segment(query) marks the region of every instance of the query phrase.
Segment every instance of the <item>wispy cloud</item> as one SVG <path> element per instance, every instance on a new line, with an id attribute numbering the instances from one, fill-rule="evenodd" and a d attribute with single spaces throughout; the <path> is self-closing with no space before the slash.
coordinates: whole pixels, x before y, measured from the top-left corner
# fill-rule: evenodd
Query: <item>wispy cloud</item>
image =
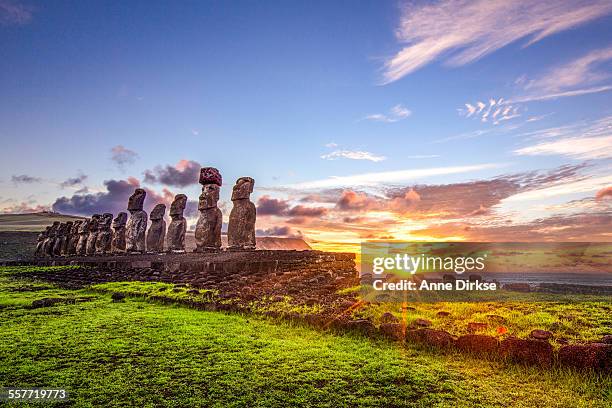
<path id="1" fill-rule="evenodd" d="M 581 122 L 569 125 L 539 130 L 522 135 L 534 139 L 539 140 L 537 143 L 514 150 L 514 154 L 521 155 L 537 156 L 544 155 L 561 155 L 576 159 L 603 159 L 612 157 L 612 116 L 608 116 L 591 122 Z"/>
<path id="2" fill-rule="evenodd" d="M 612 158 L 612 135 L 604 137 L 578 137 L 568 138 L 547 142 L 540 143 L 530 146 L 515 150 L 514 153 L 520 155 L 562 155 L 571 157 L 577 159 L 593 159 Z"/>
<path id="3" fill-rule="evenodd" d="M 440 58 L 444 58 L 445 63 L 451 66 L 461 66 L 477 60 L 511 43 L 523 38 L 529 37 L 528 46 L 546 37 L 581 25 L 612 12 L 612 3 L 607 0 L 597 0 L 590 2 L 539 2 L 528 0 L 502 1 L 478 0 L 448 0 L 429 4 L 419 5 L 409 4 L 404 7 L 396 34 L 398 41 L 408 45 L 385 63 L 382 82 L 386 84 L 397 80 Z"/>
<path id="4" fill-rule="evenodd" d="M 479 118 L 481 122 L 490 122 L 497 125 L 504 121 L 519 117 L 521 116 L 519 106 L 511 104 L 502 98 L 496 99 L 488 99 L 488 102 L 479 101 L 473 104 L 471 103 L 465 103 L 464 107 L 458 109 L 459 113 L 460 114 L 468 118 Z"/>
<path id="5" fill-rule="evenodd" d="M 12 181 L 14 185 L 27 184 L 38 183 L 42 182 L 42 179 L 38 177 L 31 176 L 24 174 L 20 175 L 14 175 L 11 177 L 11 181 Z"/>
<path id="6" fill-rule="evenodd" d="M 405 108 L 402 104 L 398 104 L 391 108 L 388 113 L 384 114 L 379 113 L 367 115 L 364 119 L 375 121 L 390 123 L 397 122 L 404 119 L 408 118 L 412 113 L 409 109 Z"/>
<path id="7" fill-rule="evenodd" d="M 592 51 L 576 59 L 565 64 L 550 70 L 540 77 L 526 82 L 525 89 L 530 90 L 530 89 L 552 93 L 557 93 L 571 89 L 595 84 L 609 78 L 611 74 L 609 72 L 598 69 L 602 63 L 612 60 L 612 47 Z"/>
<path id="8" fill-rule="evenodd" d="M 418 169 L 410 169 L 394 171 L 369 173 L 345 176 L 332 177 L 324 179 L 294 184 L 287 187 L 298 189 L 312 189 L 342 187 L 361 186 L 373 186 L 413 181 L 428 177 L 473 172 L 502 167 L 504 164 L 494 164 L 490 163 L 464 166 L 456 166 Z"/>
<path id="9" fill-rule="evenodd" d="M 386 160 L 385 156 L 376 155 L 370 152 L 364 151 L 337 150 L 333 152 L 319 156 L 323 159 L 328 160 L 344 159 L 361 160 L 366 160 L 376 162 Z"/>
<path id="10" fill-rule="evenodd" d="M 0 0 L 0 24 L 5 25 L 24 25 L 28 23 L 32 20 L 33 8 L 12 0 Z"/>

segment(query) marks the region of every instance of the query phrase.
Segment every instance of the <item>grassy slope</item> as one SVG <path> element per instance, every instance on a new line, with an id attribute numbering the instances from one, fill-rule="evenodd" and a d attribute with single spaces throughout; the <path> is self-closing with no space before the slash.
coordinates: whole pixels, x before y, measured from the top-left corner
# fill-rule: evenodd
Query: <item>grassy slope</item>
<path id="1" fill-rule="evenodd" d="M 65 222 L 70 221 L 74 221 L 83 218 L 74 216 L 51 213 L 33 213 L 31 214 L 0 214 L 0 231 L 7 231 L 14 232 L 18 231 L 39 232 L 45 229 L 45 227 L 50 225 L 55 221 Z"/>
<path id="2" fill-rule="evenodd" d="M 109 295 L 83 291 L 64 290 L 24 281 L 11 281 L 6 275 L 0 277 L 0 322 L 3 340 L 0 344 L 0 385 L 67 387 L 78 406 L 128 405 L 133 406 L 289 406 L 299 404 L 327 406 L 525 406 L 587 407 L 610 406 L 611 379 L 557 371 L 551 373 L 493 362 L 485 362 L 458 355 L 439 355 L 390 343 L 349 336 L 336 336 L 301 327 L 249 317 L 201 311 L 146 302 L 141 299 L 130 299 L 123 303 L 112 303 Z M 93 296 L 93 301 L 36 309 L 27 308 L 33 300 L 48 297 L 78 297 Z M 19 292 L 18 288 L 36 289 Z"/>

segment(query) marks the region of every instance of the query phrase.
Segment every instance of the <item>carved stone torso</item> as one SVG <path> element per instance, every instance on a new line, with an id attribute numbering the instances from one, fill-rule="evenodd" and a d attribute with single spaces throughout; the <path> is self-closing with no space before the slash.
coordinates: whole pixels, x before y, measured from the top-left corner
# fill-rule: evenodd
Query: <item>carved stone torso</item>
<path id="1" fill-rule="evenodd" d="M 146 212 L 142 210 L 132 210 L 126 227 L 125 237 L 126 241 L 126 250 L 129 252 L 143 252 L 146 250 L 145 237 L 147 227 L 148 217 Z"/>
<path id="2" fill-rule="evenodd" d="M 214 250 L 221 248 L 222 211 L 216 207 L 208 208 L 200 211 L 200 216 L 197 222 L 195 232 L 195 236 L 197 248 L 196 251 Z"/>
<path id="3" fill-rule="evenodd" d="M 104 254 L 109 253 L 111 248 L 112 234 L 111 226 L 112 220 L 112 214 L 106 212 L 102 217 L 101 221 L 99 225 L 99 230 L 96 242 L 96 254 Z"/>
<path id="4" fill-rule="evenodd" d="M 86 248 L 86 255 L 94 255 L 96 250 L 96 242 L 98 235 L 99 224 L 99 220 L 101 216 L 98 214 L 94 214 L 91 219 L 89 225 L 89 234 L 87 239 Z"/>
<path id="5" fill-rule="evenodd" d="M 256 247 L 255 229 L 256 217 L 256 209 L 254 204 L 247 199 L 245 200 L 236 200 L 232 203 L 234 204 L 230 214 L 228 229 L 228 246 L 233 249 L 255 249 Z"/>
<path id="6" fill-rule="evenodd" d="M 240 177 L 233 188 L 232 198 L 233 207 L 230 213 L 228 229 L 228 245 L 230 249 L 256 249 L 255 231 L 256 215 L 256 207 L 249 199 L 254 187 L 254 179 L 247 177 Z"/>
<path id="7" fill-rule="evenodd" d="M 111 253 L 121 253 L 126 251 L 126 239 L 125 235 L 126 233 L 127 213 L 121 211 L 113 221 L 113 235 L 111 245 Z"/>
<path id="8" fill-rule="evenodd" d="M 220 185 L 209 183 L 203 185 L 202 192 L 199 198 L 199 207 L 200 215 L 195 230 L 196 248 L 195 252 L 201 252 L 211 250 L 217 250 L 221 248 L 221 240 L 222 214 L 217 205 L 219 198 Z M 220 180 L 220 176 L 217 178 Z M 214 174 L 214 172 L 209 173 Z"/>
<path id="9" fill-rule="evenodd" d="M 79 238 L 76 249 L 76 255 L 82 256 L 86 254 L 86 248 L 89 235 L 89 225 L 91 221 L 90 219 L 85 219 L 81 224 L 79 228 Z"/>
<path id="10" fill-rule="evenodd" d="M 187 227 L 187 222 L 183 215 L 184 210 L 187 202 L 187 197 L 183 194 L 178 194 L 171 205 L 170 213 L 171 219 L 170 225 L 169 223 L 166 239 L 166 246 L 168 251 L 177 252 L 185 252 L 185 235 Z"/>

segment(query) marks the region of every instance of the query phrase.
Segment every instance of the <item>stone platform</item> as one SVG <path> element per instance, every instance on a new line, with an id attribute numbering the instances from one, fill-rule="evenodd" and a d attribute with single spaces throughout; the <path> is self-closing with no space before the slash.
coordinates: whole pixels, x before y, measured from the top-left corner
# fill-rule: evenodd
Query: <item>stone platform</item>
<path id="1" fill-rule="evenodd" d="M 84 267 L 74 270 L 68 270 L 37 272 L 26 272 L 30 277 L 51 281 L 69 286 L 84 286 L 101 282 L 122 281 L 155 281 L 173 283 L 185 283 L 197 288 L 223 287 L 232 285 L 238 287 L 251 286 L 259 282 L 279 293 L 299 288 L 308 292 L 322 288 L 329 291 L 358 284 L 358 273 L 355 266 L 355 254 L 314 251 L 255 250 L 251 251 L 223 251 L 208 253 L 105 255 L 99 256 L 42 258 L 34 258 L 27 260 L 3 262 L 7 266 L 63 266 L 70 265 Z M 301 284 L 309 284 L 311 288 L 305 288 Z"/>

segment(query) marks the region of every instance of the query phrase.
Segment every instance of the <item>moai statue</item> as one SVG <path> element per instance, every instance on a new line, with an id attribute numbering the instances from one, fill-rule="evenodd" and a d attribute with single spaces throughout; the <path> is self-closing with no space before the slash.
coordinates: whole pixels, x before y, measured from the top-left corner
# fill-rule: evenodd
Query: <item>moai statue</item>
<path id="1" fill-rule="evenodd" d="M 228 229 L 228 245 L 230 249 L 256 249 L 255 233 L 256 211 L 255 205 L 249 199 L 254 187 L 254 179 L 247 177 L 240 177 L 237 181 L 234 187 L 231 199 L 233 203 L 233 207 L 230 214 Z"/>
<path id="2" fill-rule="evenodd" d="M 47 226 L 44 231 L 42 231 L 39 235 L 38 234 L 36 247 L 34 255 L 38 257 L 39 256 L 43 256 L 43 249 L 45 241 L 48 238 L 49 234 L 50 226 Z"/>
<path id="3" fill-rule="evenodd" d="M 91 219 L 86 219 L 82 221 L 79 227 L 79 237 L 76 249 L 76 255 L 81 256 L 86 255 L 86 251 L 89 234 L 90 229 Z"/>
<path id="4" fill-rule="evenodd" d="M 144 202 L 146 195 L 146 190 L 138 188 L 130 197 L 128 203 L 128 210 L 131 214 L 126 227 L 126 250 L 129 252 L 145 252 L 145 237 L 147 226 L 147 213 L 143 209 Z"/>
<path id="5" fill-rule="evenodd" d="M 50 228 L 48 236 L 43 245 L 43 255 L 48 256 L 53 256 L 53 252 L 57 235 L 57 231 L 60 225 L 60 221 L 55 221 Z"/>
<path id="6" fill-rule="evenodd" d="M 86 255 L 94 255 L 96 248 L 96 242 L 98 235 L 99 227 L 99 223 L 101 219 L 101 214 L 94 214 L 91 219 L 89 225 L 89 233 L 86 245 Z"/>
<path id="7" fill-rule="evenodd" d="M 79 233 L 80 226 L 83 221 L 82 220 L 78 220 L 73 223 L 67 247 L 67 255 L 71 256 L 76 254 L 77 247 L 80 236 Z"/>
<path id="8" fill-rule="evenodd" d="M 211 167 L 206 167 L 201 169 L 199 182 L 203 185 L 202 192 L 199 198 L 199 207 L 200 214 L 195 231 L 196 247 L 195 252 L 201 252 L 221 249 L 221 243 L 222 212 L 217 206 L 222 179 L 218 170 Z"/>
<path id="9" fill-rule="evenodd" d="M 96 241 L 96 254 L 108 254 L 111 250 L 112 234 L 111 226 L 113 219 L 113 215 L 110 213 L 104 213 L 101 218 L 99 224 L 98 235 Z"/>
<path id="10" fill-rule="evenodd" d="M 113 236 L 111 244 L 111 253 L 122 253 L 126 251 L 126 231 L 127 213 L 121 211 L 113 221 L 112 225 L 113 231 Z"/>
<path id="11" fill-rule="evenodd" d="M 66 235 L 67 223 L 60 223 L 56 233 L 56 237 L 54 243 L 52 251 L 53 256 L 62 256 L 62 249 L 66 240 Z"/>
<path id="12" fill-rule="evenodd" d="M 168 228 L 166 239 L 166 246 L 168 251 L 180 253 L 181 252 L 185 252 L 185 236 L 187 224 L 186 220 L 183 215 L 183 213 L 187 203 L 187 196 L 183 194 L 177 194 L 175 197 L 171 205 L 170 212 L 171 221 Z"/>
<path id="13" fill-rule="evenodd" d="M 60 251 L 62 256 L 67 256 L 68 254 L 68 248 L 72 235 L 73 221 L 68 221 L 66 223 Z"/>
<path id="14" fill-rule="evenodd" d="M 164 219 L 166 208 L 166 204 L 157 204 L 151 212 L 150 217 L 151 223 L 146 238 L 146 243 L 147 251 L 153 253 L 158 253 L 163 252 L 166 233 L 166 223 Z"/>

